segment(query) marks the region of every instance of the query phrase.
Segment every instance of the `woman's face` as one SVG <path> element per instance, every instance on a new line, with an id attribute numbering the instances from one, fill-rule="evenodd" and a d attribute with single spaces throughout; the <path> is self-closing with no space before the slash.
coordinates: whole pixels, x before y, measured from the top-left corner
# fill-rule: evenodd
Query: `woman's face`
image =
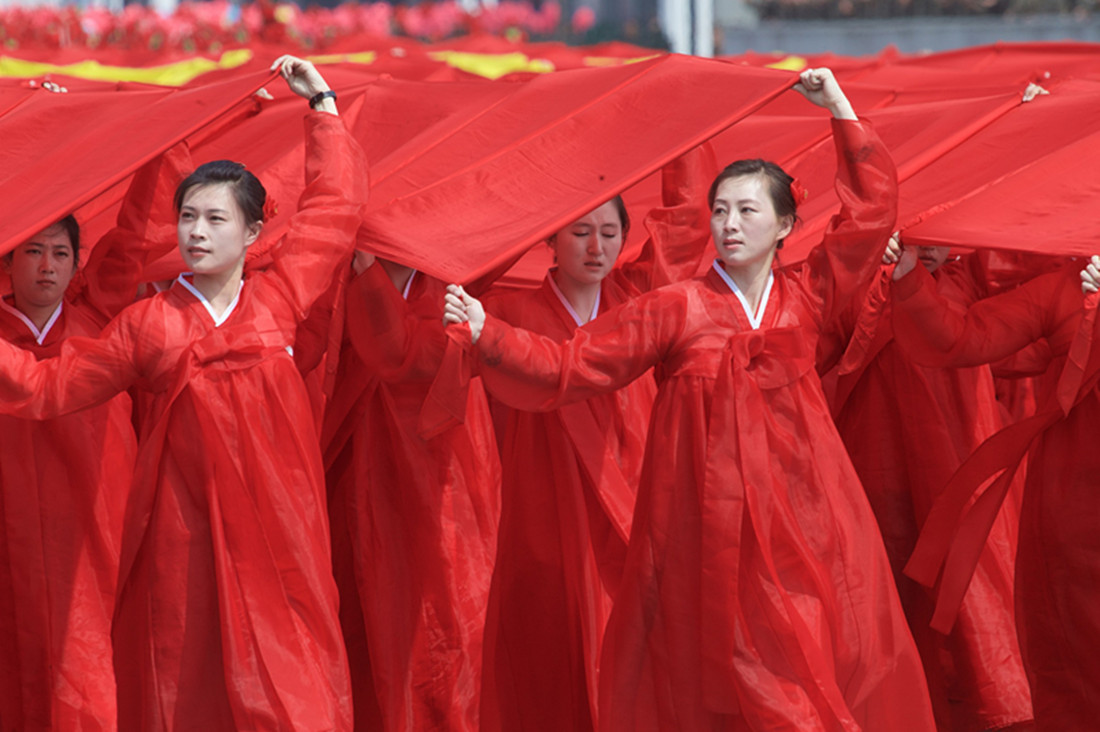
<path id="1" fill-rule="evenodd" d="M 623 244 L 622 225 L 618 210 L 614 202 L 610 200 L 557 232 L 551 240 L 551 245 L 555 251 L 559 276 L 566 277 L 578 284 L 585 285 L 598 284 L 604 279 L 614 266 Z"/>
<path id="2" fill-rule="evenodd" d="M 950 252 L 950 248 L 945 246 L 917 246 L 917 257 L 930 273 L 935 271 L 946 262 Z"/>
<path id="3" fill-rule="evenodd" d="M 16 306 L 20 308 L 43 308 L 55 305 L 62 299 L 75 272 L 76 260 L 68 233 L 63 226 L 55 225 L 45 229 L 18 246 L 12 251 L 7 268 L 11 277 Z"/>
<path id="4" fill-rule="evenodd" d="M 711 231 L 718 255 L 728 269 L 739 269 L 770 260 L 779 241 L 790 233 L 793 223 L 789 217 L 777 217 L 764 177 L 759 175 L 749 175 L 728 179 L 722 182 L 716 191 L 711 214 Z"/>
<path id="5" fill-rule="evenodd" d="M 194 187 L 187 191 L 180 208 L 177 228 L 179 248 L 187 269 L 198 275 L 222 275 L 242 265 L 246 250 L 257 238 L 262 227 L 261 222 L 247 223 L 228 184 L 210 184 Z"/>

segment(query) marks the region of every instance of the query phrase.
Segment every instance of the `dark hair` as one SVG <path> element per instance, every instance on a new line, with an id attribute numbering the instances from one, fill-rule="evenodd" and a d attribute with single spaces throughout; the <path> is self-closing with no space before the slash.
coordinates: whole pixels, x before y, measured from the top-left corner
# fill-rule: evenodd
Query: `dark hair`
<path id="1" fill-rule="evenodd" d="M 614 204 L 620 219 L 623 240 L 625 240 L 630 228 L 630 221 L 628 212 L 623 199 L 621 195 L 617 195 L 610 201 Z"/>
<path id="2" fill-rule="evenodd" d="M 742 159 L 730 164 L 720 172 L 711 185 L 708 194 L 708 208 L 713 209 L 715 199 L 719 186 L 727 180 L 754 175 L 761 176 L 767 181 L 767 188 L 776 214 L 779 218 L 791 217 L 793 225 L 798 223 L 797 204 L 790 188 L 793 178 L 776 163 L 759 159 Z M 782 239 L 777 246 L 782 247 Z"/>
<path id="3" fill-rule="evenodd" d="M 80 227 L 73 214 L 69 214 L 57 222 L 54 226 L 63 228 L 68 236 L 72 250 L 74 263 L 79 263 L 80 235 Z"/>
<path id="4" fill-rule="evenodd" d="M 617 195 L 613 198 L 604 202 L 601 206 L 607 203 L 613 203 L 615 207 L 620 220 L 622 240 L 625 242 L 630 226 L 630 221 L 627 209 L 621 195 Z M 556 233 L 549 237 L 547 241 L 553 241 Z"/>
<path id="5" fill-rule="evenodd" d="M 69 214 L 47 227 L 43 231 L 53 228 L 58 227 L 62 228 L 67 234 L 72 249 L 74 265 L 79 263 L 80 235 L 80 227 L 73 214 Z M 9 262 L 13 260 L 12 251 L 3 256 Z"/>
<path id="6" fill-rule="evenodd" d="M 174 206 L 177 214 L 182 207 L 184 198 L 192 187 L 214 184 L 228 184 L 243 215 L 247 224 L 264 220 L 264 205 L 266 201 L 266 191 L 256 176 L 246 169 L 243 164 L 227 160 L 217 160 L 203 164 L 180 183 L 176 190 L 174 198 Z"/>

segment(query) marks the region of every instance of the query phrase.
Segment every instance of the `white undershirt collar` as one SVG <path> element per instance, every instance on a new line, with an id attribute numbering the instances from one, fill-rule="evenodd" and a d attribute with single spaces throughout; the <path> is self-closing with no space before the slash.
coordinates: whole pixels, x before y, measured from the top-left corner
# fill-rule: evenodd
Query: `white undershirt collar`
<path id="1" fill-rule="evenodd" d="M 418 273 L 419 270 L 413 269 L 408 279 L 402 292 L 402 297 L 407 301 L 412 284 L 414 279 Z"/>
<path id="2" fill-rule="evenodd" d="M 745 296 L 725 270 L 719 260 L 714 260 L 713 267 L 738 298 L 753 330 L 759 329 L 769 298 L 774 281 L 774 272 L 769 271 L 769 276 L 756 313 L 754 314 Z"/>
<path id="3" fill-rule="evenodd" d="M 577 326 L 581 327 L 595 318 L 599 311 L 600 302 L 602 291 L 602 287 L 597 291 L 597 295 L 588 321 L 583 321 L 574 308 L 559 288 L 555 281 L 551 270 L 547 275 L 547 279 L 553 291 L 567 311 L 574 320 Z"/>
<path id="4" fill-rule="evenodd" d="M 239 301 L 241 292 L 243 289 L 244 279 L 242 278 L 237 292 L 233 300 L 220 317 L 215 312 L 213 307 L 204 295 L 198 290 L 194 286 L 191 282 L 186 279 L 186 275 L 193 275 L 192 271 L 179 274 L 177 280 L 181 285 L 195 296 L 203 305 L 213 320 L 216 328 L 225 322 L 235 309 Z"/>
<path id="5" fill-rule="evenodd" d="M 48 334 L 62 313 L 63 305 L 63 301 L 59 301 L 57 306 L 50 318 L 46 322 L 41 332 L 25 313 L 10 305 L 0 297 L 0 305 L 5 310 L 13 314 L 25 324 L 31 331 L 35 338 L 37 344 L 41 345 Z"/>

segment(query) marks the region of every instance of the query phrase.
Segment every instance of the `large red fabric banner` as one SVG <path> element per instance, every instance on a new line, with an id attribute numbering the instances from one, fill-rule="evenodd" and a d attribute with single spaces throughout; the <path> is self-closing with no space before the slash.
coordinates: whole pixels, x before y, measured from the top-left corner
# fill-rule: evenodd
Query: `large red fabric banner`
<path id="1" fill-rule="evenodd" d="M 41 89 L 27 95 L 0 116 L 0 139 L 5 140 L 0 156 L 0 199 L 5 201 L 4 217 L 0 217 L 0 253 L 10 251 L 16 244 L 120 182 L 148 160 L 226 114 L 273 77 L 269 72 L 251 74 L 199 89 L 183 90 L 152 88 L 142 90 L 53 93 Z"/>
<path id="2" fill-rule="evenodd" d="M 427 130 L 432 143 L 391 172 L 375 175 L 364 224 L 378 254 L 405 262 L 442 279 L 470 281 L 495 270 L 564 225 L 745 116 L 790 86 L 796 79 L 789 73 L 749 68 L 679 56 L 666 56 L 626 66 L 559 73 L 533 79 L 473 116 L 463 112 Z"/>

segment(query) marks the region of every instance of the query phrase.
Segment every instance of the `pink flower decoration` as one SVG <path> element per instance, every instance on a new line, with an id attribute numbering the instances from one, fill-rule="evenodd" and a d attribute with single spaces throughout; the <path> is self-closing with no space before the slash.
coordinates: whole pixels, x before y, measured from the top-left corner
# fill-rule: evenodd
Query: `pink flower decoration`
<path id="1" fill-rule="evenodd" d="M 595 25 L 596 19 L 595 13 L 591 8 L 582 6 L 576 9 L 573 15 L 571 24 L 574 33 L 581 34 L 585 33 Z"/>

